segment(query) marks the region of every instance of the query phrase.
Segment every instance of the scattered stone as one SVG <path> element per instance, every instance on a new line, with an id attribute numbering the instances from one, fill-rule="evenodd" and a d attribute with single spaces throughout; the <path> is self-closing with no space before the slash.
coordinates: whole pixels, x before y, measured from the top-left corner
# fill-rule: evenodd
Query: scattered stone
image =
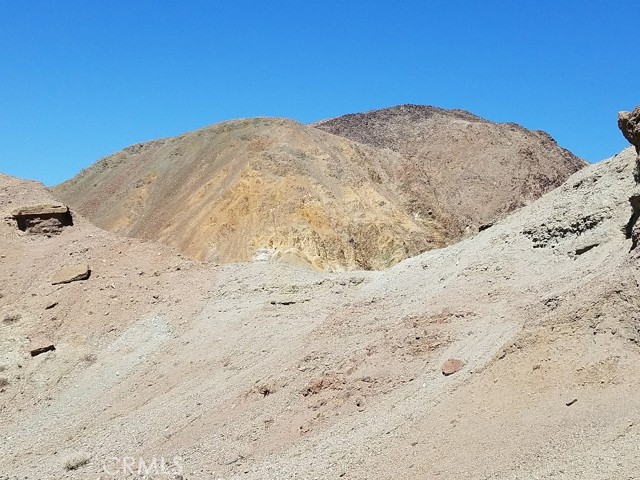
<path id="1" fill-rule="evenodd" d="M 64 267 L 60 270 L 52 277 L 51 281 L 52 285 L 64 284 L 76 281 L 85 280 L 90 277 L 91 271 L 88 264 L 84 263 Z"/>
<path id="2" fill-rule="evenodd" d="M 271 300 L 270 304 L 271 303 L 273 305 L 286 305 L 284 306 L 296 304 L 297 302 L 293 300 Z"/>
<path id="3" fill-rule="evenodd" d="M 262 395 L 265 397 L 269 396 L 274 391 L 272 387 L 265 385 L 258 387 L 258 393 Z"/>
<path id="4" fill-rule="evenodd" d="M 11 216 L 15 219 L 20 230 L 30 234 L 39 234 L 49 236 L 59 234 L 65 226 L 73 226 L 73 220 L 68 207 L 61 204 L 46 204 L 22 207 L 13 211 Z"/>
<path id="5" fill-rule="evenodd" d="M 86 465 L 91 461 L 91 457 L 88 453 L 84 452 L 77 452 L 70 455 L 65 459 L 64 464 L 64 470 L 69 471 L 76 470 Z"/>
<path id="6" fill-rule="evenodd" d="M 280 297 L 282 298 L 277 298 L 270 301 L 271 306 L 272 305 L 281 305 L 285 306 L 292 305 L 298 303 L 303 303 L 309 301 L 309 298 L 300 298 L 296 299 L 284 297 Z"/>
<path id="7" fill-rule="evenodd" d="M 441 368 L 443 376 L 448 376 L 453 374 L 459 371 L 464 367 L 465 363 L 463 360 L 451 358 L 444 362 Z"/>
<path id="8" fill-rule="evenodd" d="M 318 377 L 312 379 L 307 386 L 302 392 L 302 396 L 308 396 L 317 394 L 324 390 L 333 386 L 339 381 L 336 375 L 332 373 L 325 373 Z"/>
<path id="9" fill-rule="evenodd" d="M 568 407 L 571 406 L 577 402 L 577 398 L 575 398 L 571 400 L 566 403 L 567 408 Z"/>
<path id="10" fill-rule="evenodd" d="M 591 244 L 578 248 L 575 250 L 575 254 L 579 256 L 585 253 L 598 246 L 599 246 L 599 243 L 593 243 L 595 244 Z"/>
<path id="11" fill-rule="evenodd" d="M 30 351 L 31 356 L 34 357 L 47 352 L 56 350 L 55 346 L 52 344 L 47 346 L 34 349 Z"/>

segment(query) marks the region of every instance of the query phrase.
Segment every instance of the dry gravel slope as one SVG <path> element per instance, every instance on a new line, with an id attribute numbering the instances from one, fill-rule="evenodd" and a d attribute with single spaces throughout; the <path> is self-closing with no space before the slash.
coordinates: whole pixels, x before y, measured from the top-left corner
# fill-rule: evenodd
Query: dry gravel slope
<path id="1" fill-rule="evenodd" d="M 179 458 L 183 476 L 190 479 L 377 478 L 504 479 L 531 478 L 635 478 L 638 470 L 640 329 L 639 257 L 624 232 L 632 213 L 628 198 L 638 191 L 633 179 L 635 155 L 628 149 L 611 160 L 582 169 L 559 188 L 470 239 L 408 259 L 384 272 L 321 273 L 266 259 L 217 267 L 184 259 L 160 245 L 115 237 L 90 225 L 76 213 L 74 225 L 52 238 L 22 233 L 10 219 L 0 225 L 3 248 L 0 307 L 3 315 L 22 314 L 2 324 L 1 375 L 6 381 L 0 392 L 0 478 L 105 478 L 105 463 L 118 456 Z M 0 209 L 4 215 L 15 207 L 47 200 L 49 194 L 39 185 L 0 176 Z M 87 260 L 94 271 L 88 281 L 51 286 L 50 275 L 64 264 Z M 466 367 L 448 378 L 440 373 L 440 364 L 449 357 L 464 359 Z M 53 341 L 58 349 L 31 359 L 29 347 Z M 76 470 L 64 470 L 69 456 L 88 460 Z"/>
<path id="2" fill-rule="evenodd" d="M 444 246 L 476 232 L 478 227 L 526 203 L 560 183 L 584 163 L 558 147 L 546 134 L 528 132 L 520 127 L 496 125 L 465 113 L 395 116 L 378 122 L 384 129 L 367 132 L 380 140 L 367 145 L 321 131 L 339 120 L 324 122 L 315 129 L 287 119 L 261 118 L 226 122 L 173 138 L 139 144 L 105 158 L 53 190 L 57 195 L 101 228 L 139 238 L 155 240 L 177 248 L 195 259 L 217 262 L 247 261 L 258 255 L 276 257 L 320 270 L 381 269 L 427 250 Z M 418 156 L 409 154 L 414 147 L 422 149 Z M 387 142 L 391 130 L 396 143 Z"/>

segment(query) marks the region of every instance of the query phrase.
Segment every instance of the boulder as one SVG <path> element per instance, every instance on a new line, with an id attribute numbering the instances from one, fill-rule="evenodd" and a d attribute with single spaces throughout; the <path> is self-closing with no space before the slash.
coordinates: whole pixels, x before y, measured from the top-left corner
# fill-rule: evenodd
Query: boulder
<path id="1" fill-rule="evenodd" d="M 90 266 L 86 263 L 82 263 L 80 264 L 72 265 L 64 267 L 54 274 L 51 280 L 52 285 L 70 283 L 76 281 L 85 280 L 89 278 L 91 273 Z"/>
<path id="2" fill-rule="evenodd" d="M 640 155 L 640 104 L 631 112 L 622 111 L 618 113 L 618 125 L 625 138 L 636 148 L 636 152 Z"/>
<path id="3" fill-rule="evenodd" d="M 40 204 L 21 207 L 12 212 L 12 217 L 16 220 L 19 230 L 32 234 L 38 234 L 50 236 L 60 233 L 64 227 L 73 225 L 72 217 L 68 207 L 62 204 Z"/>

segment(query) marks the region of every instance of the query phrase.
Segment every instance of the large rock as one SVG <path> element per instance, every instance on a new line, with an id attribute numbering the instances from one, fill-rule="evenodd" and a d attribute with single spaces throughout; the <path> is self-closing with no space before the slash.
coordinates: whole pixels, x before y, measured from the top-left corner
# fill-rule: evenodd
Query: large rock
<path id="1" fill-rule="evenodd" d="M 89 278 L 91 273 L 90 266 L 86 263 L 80 263 L 82 264 L 71 265 L 61 269 L 52 277 L 51 281 L 52 285 L 70 283 L 76 281 L 85 280 Z"/>
<path id="2" fill-rule="evenodd" d="M 37 204 L 18 208 L 12 212 L 12 216 L 16 221 L 19 229 L 31 234 L 38 234 L 50 236 L 60 233 L 64 227 L 73 225 L 72 217 L 68 207 L 62 204 Z"/>
<path id="3" fill-rule="evenodd" d="M 637 154 L 640 154 L 640 104 L 631 112 L 622 111 L 618 113 L 618 125 L 624 136 L 631 144 L 635 146 Z"/>

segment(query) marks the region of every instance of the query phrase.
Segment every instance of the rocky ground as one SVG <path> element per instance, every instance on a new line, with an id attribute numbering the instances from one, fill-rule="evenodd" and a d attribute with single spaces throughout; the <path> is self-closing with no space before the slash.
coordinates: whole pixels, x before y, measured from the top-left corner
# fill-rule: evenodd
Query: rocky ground
<path id="1" fill-rule="evenodd" d="M 611 159 L 576 172 L 562 186 L 469 239 L 410 258 L 385 271 L 317 272 L 262 256 L 250 262 L 221 265 L 193 261 L 159 244 L 115 236 L 91 225 L 71 208 L 72 224 L 60 217 L 59 202 L 39 184 L 0 176 L 1 245 L 0 352 L 0 478 L 155 478 L 222 479 L 350 478 L 518 479 L 522 478 L 637 479 L 640 434 L 638 250 L 632 248 L 637 216 L 629 200 L 635 193 L 635 152 L 629 149 Z M 25 217 L 25 206 L 47 205 L 39 218 Z M 148 466 L 164 458 L 165 470 Z"/>
<path id="2" fill-rule="evenodd" d="M 331 120 L 311 127 L 287 119 L 259 118 L 226 122 L 176 137 L 136 145 L 103 159 L 53 190 L 55 194 L 99 227 L 128 236 L 157 241 L 177 248 L 194 259 L 226 263 L 268 256 L 324 271 L 383 269 L 425 251 L 441 247 L 476 233 L 479 228 L 530 202 L 562 182 L 585 163 L 560 147 L 544 132 L 532 132 L 513 124 L 494 124 L 466 112 L 405 106 L 376 112 L 374 124 L 371 113 Z M 357 135 L 376 125 L 366 136 Z"/>

